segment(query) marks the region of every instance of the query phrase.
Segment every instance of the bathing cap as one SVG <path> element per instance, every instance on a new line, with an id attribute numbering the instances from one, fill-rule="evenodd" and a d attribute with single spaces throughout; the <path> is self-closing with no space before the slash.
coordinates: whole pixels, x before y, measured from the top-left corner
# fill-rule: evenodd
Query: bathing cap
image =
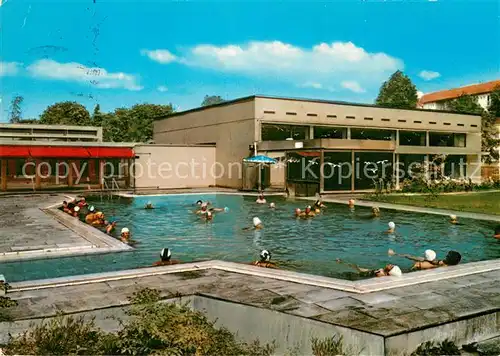
<path id="1" fill-rule="evenodd" d="M 225 212 L 228 212 L 229 210 L 228 206 L 227 208 L 226 206 L 224 209 Z"/>
<path id="2" fill-rule="evenodd" d="M 199 200 L 195 203 L 198 204 L 202 204 L 203 203 L 202 200 Z"/>
<path id="3" fill-rule="evenodd" d="M 431 262 L 435 260 L 436 258 L 436 252 L 432 250 L 429 249 L 424 252 L 425 260 Z"/>
<path id="4" fill-rule="evenodd" d="M 95 209 L 95 207 L 94 206 L 90 206 L 89 211 L 93 212 Z"/>
<path id="5" fill-rule="evenodd" d="M 80 209 L 77 205 L 74 209 L 75 212 L 78 212 Z"/>
<path id="6" fill-rule="evenodd" d="M 396 226 L 394 222 L 392 222 L 392 221 L 388 223 L 389 228 L 391 229 L 395 229 L 395 225 Z"/>
<path id="7" fill-rule="evenodd" d="M 307 209 L 311 209 L 311 206 L 309 205 L 305 208 Z"/>
<path id="8" fill-rule="evenodd" d="M 269 261 L 271 257 L 271 253 L 270 252 L 266 250 L 262 250 L 260 254 L 260 256 L 261 260 L 265 261 Z"/>
<path id="9" fill-rule="evenodd" d="M 121 233 L 123 234 L 124 233 L 129 233 L 129 229 L 126 227 L 125 227 L 121 229 Z"/>
<path id="10" fill-rule="evenodd" d="M 152 205 L 152 203 L 153 202 L 149 201 L 148 200 L 147 205 Z"/>
<path id="11" fill-rule="evenodd" d="M 398 266 L 394 265 L 390 271 L 387 273 L 391 276 L 400 277 L 402 276 L 402 272 L 400 268 Z"/>
<path id="12" fill-rule="evenodd" d="M 452 220 L 456 220 L 457 218 L 457 216 L 455 215 L 450 215 L 450 219 Z"/>
<path id="13" fill-rule="evenodd" d="M 272 201 L 269 205 L 270 208 L 274 208 L 275 207 L 275 203 L 273 202 Z"/>
<path id="14" fill-rule="evenodd" d="M 445 259 L 444 258 L 444 263 L 447 265 L 457 265 L 461 260 L 461 254 L 455 251 L 449 251 Z"/>
<path id="15" fill-rule="evenodd" d="M 160 258 L 161 256 L 162 261 L 169 260 L 171 256 L 171 251 L 167 248 L 163 248 L 161 251 Z"/>
<path id="16" fill-rule="evenodd" d="M 255 227 L 262 224 L 262 222 L 258 217 L 254 217 L 253 219 L 253 223 L 254 227 Z"/>
<path id="17" fill-rule="evenodd" d="M 299 212 L 300 214 L 301 210 L 300 208 L 296 208 L 295 210 L 298 214 Z"/>

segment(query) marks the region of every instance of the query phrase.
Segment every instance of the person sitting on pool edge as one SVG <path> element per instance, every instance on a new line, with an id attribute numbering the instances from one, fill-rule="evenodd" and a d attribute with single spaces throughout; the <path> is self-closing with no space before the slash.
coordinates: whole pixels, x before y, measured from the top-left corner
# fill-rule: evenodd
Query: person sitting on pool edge
<path id="1" fill-rule="evenodd" d="M 149 210 L 154 209 L 153 205 L 151 201 L 148 201 L 145 206 L 144 209 Z"/>
<path id="2" fill-rule="evenodd" d="M 358 271 L 361 275 L 371 277 L 381 277 L 388 276 L 397 277 L 401 277 L 403 273 L 399 267 L 395 265 L 388 264 L 383 268 L 374 270 L 365 268 L 362 268 L 355 264 L 346 263 L 340 259 L 336 259 L 337 263 L 342 263 L 354 268 Z"/>
<path id="3" fill-rule="evenodd" d="M 436 257 L 437 256 L 435 251 L 429 249 L 424 252 L 424 257 L 419 257 L 406 254 L 397 254 L 394 250 L 390 249 L 388 251 L 389 256 L 397 255 L 403 257 L 415 262 L 411 269 L 414 270 L 421 270 L 430 269 L 434 268 L 439 267 L 439 262 Z"/>
<path id="4" fill-rule="evenodd" d="M 276 269 L 278 268 L 276 264 L 270 261 L 271 257 L 271 253 L 270 252 L 266 250 L 262 250 L 260 254 L 260 260 L 251 263 L 251 265 L 259 267 Z"/>
<path id="5" fill-rule="evenodd" d="M 256 201 L 257 204 L 266 204 L 267 202 L 263 194 L 264 193 L 260 193 Z"/>
<path id="6" fill-rule="evenodd" d="M 172 260 L 171 257 L 171 250 L 167 248 L 163 248 L 161 251 L 160 256 L 161 260 L 154 263 L 153 262 L 153 266 L 161 266 L 172 265 L 182 263 L 178 260 Z"/>

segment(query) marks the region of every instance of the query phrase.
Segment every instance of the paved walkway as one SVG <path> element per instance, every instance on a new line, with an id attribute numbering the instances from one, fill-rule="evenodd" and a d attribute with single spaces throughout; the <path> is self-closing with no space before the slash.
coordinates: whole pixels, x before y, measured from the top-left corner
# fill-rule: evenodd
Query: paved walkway
<path id="1" fill-rule="evenodd" d="M 17 291 L 14 289 L 28 286 L 28 282 L 12 283 L 14 290 L 7 295 L 19 301 L 19 305 L 11 311 L 15 320 L 28 320 L 54 316 L 57 312 L 74 313 L 101 310 L 130 304 L 127 297 L 137 290 L 147 287 L 160 290 L 163 298 L 171 298 L 196 294 L 202 296 L 280 312 L 385 338 L 395 337 L 404 334 L 421 332 L 418 337 L 403 340 L 403 345 L 417 346 L 423 337 L 431 340 L 436 331 L 425 334 L 422 330 L 464 319 L 492 315 L 492 325 L 491 320 L 466 326 L 475 328 L 473 333 L 463 325 L 461 340 L 469 342 L 480 335 L 496 336 L 500 331 L 500 326 L 496 321 L 500 313 L 500 270 L 481 273 L 364 294 L 354 293 L 302 284 L 256 275 L 241 274 L 212 268 L 200 270 L 182 271 L 183 265 L 166 267 L 139 269 L 141 276 L 123 279 L 109 278 L 99 280 L 95 275 L 92 282 L 70 285 L 70 279 L 60 279 L 60 283 Z M 27 321 L 0 328 L 0 334 L 10 331 L 19 332 L 28 325 Z M 453 332 L 448 326 L 443 326 L 442 337 Z M 97 313 L 97 319 L 104 317 Z M 263 270 L 252 266 L 258 271 Z"/>
<path id="2" fill-rule="evenodd" d="M 32 194 L 28 195 L 16 195 L 0 197 L 0 262 L 56 256 L 81 255 L 91 253 L 98 253 L 130 249 L 129 247 L 91 227 L 84 224 L 54 208 L 46 209 L 71 198 L 63 194 Z"/>

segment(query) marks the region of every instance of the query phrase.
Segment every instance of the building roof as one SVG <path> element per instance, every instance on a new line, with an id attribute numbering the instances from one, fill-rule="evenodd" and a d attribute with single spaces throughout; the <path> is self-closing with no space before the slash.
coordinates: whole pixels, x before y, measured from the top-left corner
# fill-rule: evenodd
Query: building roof
<path id="1" fill-rule="evenodd" d="M 492 92 L 496 87 L 500 87 L 500 80 L 496 80 L 488 82 L 477 84 L 446 90 L 444 90 L 423 95 L 420 99 L 418 103 L 423 104 L 432 102 L 436 102 L 444 100 L 448 100 L 460 97 L 462 95 L 475 95 Z"/>
<path id="2" fill-rule="evenodd" d="M 162 116 L 157 117 L 156 120 L 166 119 L 172 117 L 181 116 L 185 114 L 204 110 L 212 108 L 226 106 L 254 100 L 258 98 L 295 101 L 310 102 L 350 106 L 367 107 L 396 110 L 421 111 L 455 114 L 479 116 L 477 114 L 471 113 L 465 113 L 446 110 L 431 110 L 419 108 L 409 109 L 403 109 L 387 107 L 373 104 L 361 103 L 355 103 L 351 102 L 316 99 L 275 96 L 261 95 L 252 95 L 222 102 L 217 104 L 195 108 Z"/>

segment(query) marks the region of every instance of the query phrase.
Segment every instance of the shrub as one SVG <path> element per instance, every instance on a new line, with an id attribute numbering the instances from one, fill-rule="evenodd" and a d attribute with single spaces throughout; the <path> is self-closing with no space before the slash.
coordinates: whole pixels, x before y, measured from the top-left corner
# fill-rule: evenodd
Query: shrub
<path id="1" fill-rule="evenodd" d="M 355 354 L 350 350 L 344 349 L 343 340 L 343 336 L 332 336 L 334 337 L 321 339 L 313 337 L 311 340 L 312 344 L 312 352 L 314 356 L 331 356 L 344 355 Z"/>
<path id="2" fill-rule="evenodd" d="M 8 308 L 18 305 L 17 301 L 11 299 L 11 298 L 3 296 L 0 296 L 0 322 L 3 321 L 9 321 L 13 320 L 9 312 Z M 0 290 L 5 292 L 10 289 L 10 285 L 4 281 L 0 281 Z"/>
<path id="3" fill-rule="evenodd" d="M 126 313 L 131 317 L 125 322 L 121 322 L 121 330 L 116 333 L 107 333 L 96 327 L 94 320 L 88 320 L 61 315 L 53 319 L 31 328 L 20 336 L 11 339 L 4 350 L 6 354 L 56 355 L 99 354 L 134 355 L 150 355 L 154 354 L 177 355 L 251 355 L 264 356 L 271 355 L 275 349 L 274 344 L 261 345 L 258 341 L 247 343 L 237 341 L 235 335 L 224 328 L 216 328 L 213 322 L 208 321 L 202 313 L 190 310 L 187 306 L 161 302 L 159 291 L 151 289 L 145 289 L 134 294 L 131 298 L 132 305 Z"/>
<path id="4" fill-rule="evenodd" d="M 410 356 L 426 356 L 457 355 L 461 355 L 459 348 L 455 345 L 454 341 L 446 340 L 440 343 L 426 342 L 418 346 L 418 347 Z"/>

